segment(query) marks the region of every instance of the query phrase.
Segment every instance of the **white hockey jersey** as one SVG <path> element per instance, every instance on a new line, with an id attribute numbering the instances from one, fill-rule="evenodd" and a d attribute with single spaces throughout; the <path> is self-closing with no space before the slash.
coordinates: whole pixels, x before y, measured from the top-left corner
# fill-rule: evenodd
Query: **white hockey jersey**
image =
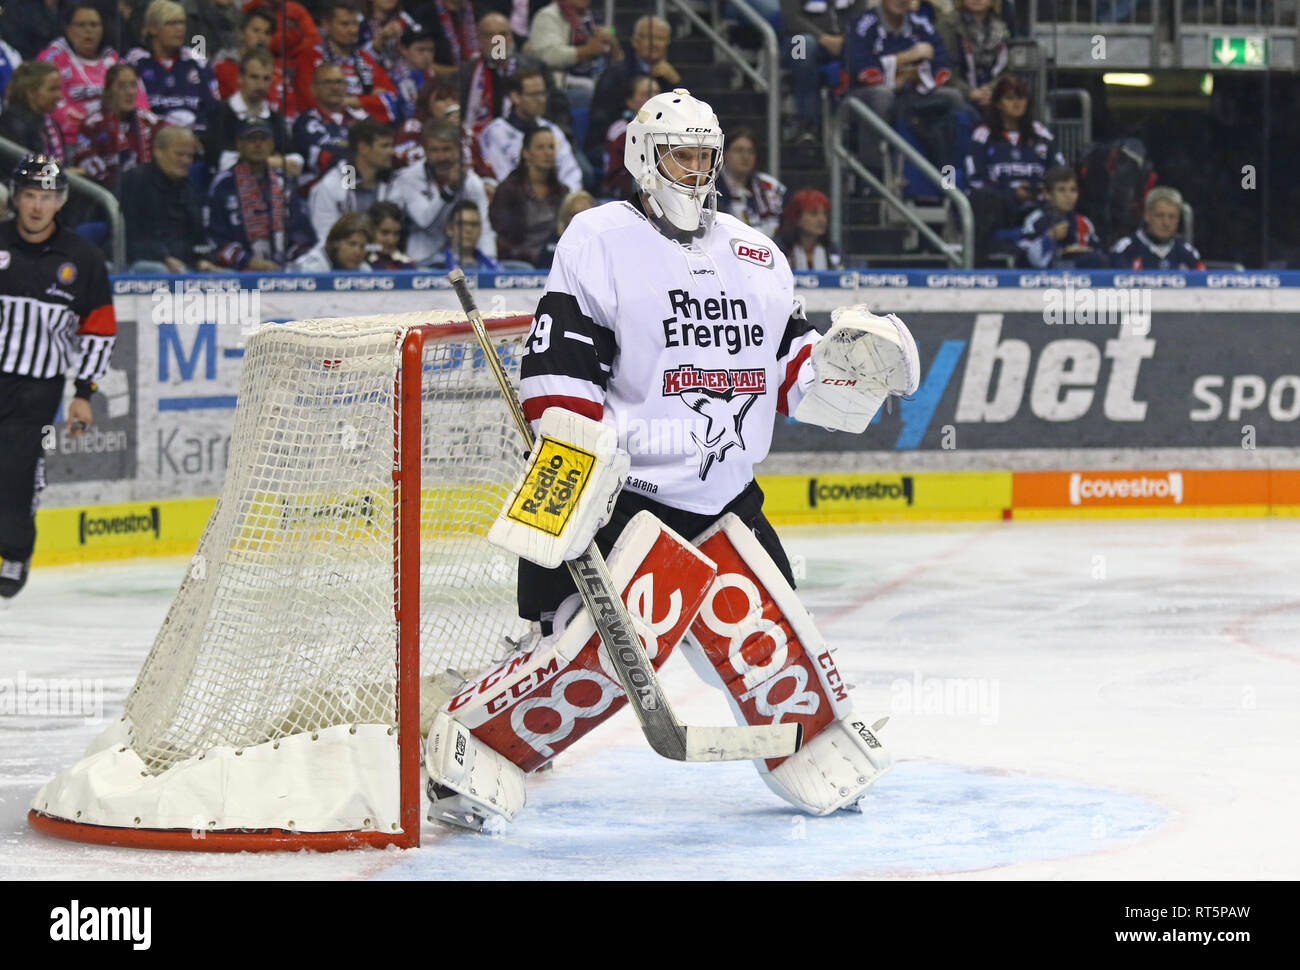
<path id="1" fill-rule="evenodd" d="M 710 231 L 684 245 L 664 237 L 632 202 L 616 202 L 578 213 L 560 239 L 544 295 L 538 305 L 521 366 L 521 399 L 526 416 L 535 423 L 546 408 L 559 405 L 613 426 L 632 461 L 626 488 L 674 508 L 715 515 L 753 480 L 753 466 L 767 456 L 777 413 L 792 414 L 812 376 L 809 354 L 819 336 L 793 299 L 793 278 L 785 257 L 768 238 L 729 215 L 719 213 Z"/>

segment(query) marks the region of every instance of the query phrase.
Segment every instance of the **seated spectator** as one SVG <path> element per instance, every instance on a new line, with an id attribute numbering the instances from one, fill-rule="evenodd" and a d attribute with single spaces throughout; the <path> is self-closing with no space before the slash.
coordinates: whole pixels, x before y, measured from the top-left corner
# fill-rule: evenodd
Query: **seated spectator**
<path id="1" fill-rule="evenodd" d="M 59 73 L 56 67 L 47 60 L 25 61 L 15 69 L 6 91 L 6 107 L 0 115 L 0 135 L 34 152 L 45 154 L 64 162 L 66 158 L 65 146 L 61 128 L 52 115 L 62 96 Z"/>
<path id="2" fill-rule="evenodd" d="M 926 17 L 908 12 L 910 0 L 882 0 L 879 8 L 860 15 L 853 23 L 845 44 L 845 60 L 853 95 L 891 124 L 901 122 L 912 134 L 924 155 L 937 167 L 951 163 L 956 149 L 957 130 L 953 112 L 961 110 L 966 102 L 957 90 L 944 86 L 951 72 L 941 40 Z M 879 169 L 883 161 L 879 152 L 879 139 L 874 132 L 866 131 L 864 154 L 868 165 Z"/>
<path id="3" fill-rule="evenodd" d="M 484 252 L 477 244 L 484 225 L 480 211 L 474 202 L 468 199 L 462 199 L 451 206 L 446 228 L 446 244 L 434 263 L 437 268 L 449 270 L 458 267 L 468 272 L 479 271 L 494 271 L 502 268 L 498 260 Z"/>
<path id="4" fill-rule="evenodd" d="M 310 219 L 317 238 L 323 238 L 341 214 L 367 210 L 373 202 L 387 200 L 393 192 L 391 169 L 393 153 L 393 136 L 390 130 L 373 119 L 365 119 L 353 125 L 347 134 L 351 162 L 335 165 L 318 180 L 310 191 L 309 204 Z"/>
<path id="5" fill-rule="evenodd" d="M 995 84 L 990 105 L 985 112 L 985 122 L 974 130 L 965 164 L 968 191 L 976 224 L 976 265 L 985 265 L 995 231 L 1018 227 L 1038 202 L 1044 173 L 1048 168 L 1065 163 L 1047 128 L 1032 119 L 1029 109 L 1028 88 L 1017 76 L 1006 75 Z"/>
<path id="6" fill-rule="evenodd" d="M 18 4 L 11 2 L 4 4 L 3 29 L 4 38 L 20 56 L 21 61 L 34 60 L 60 32 L 60 0 L 27 0 Z"/>
<path id="7" fill-rule="evenodd" d="M 596 27 L 591 12 L 592 0 L 559 0 L 543 7 L 534 14 L 524 51 L 537 57 L 553 72 L 555 85 L 565 90 L 571 107 L 584 108 L 591 104 L 597 79 L 609 64 L 623 60 L 624 52 L 609 27 Z"/>
<path id="8" fill-rule="evenodd" d="M 292 150 L 303 158 L 304 172 L 308 183 L 324 174 L 339 160 L 348 157 L 348 128 L 359 119 L 367 117 L 363 111 L 349 109 L 345 103 L 346 79 L 339 65 L 321 61 L 314 70 L 311 89 L 314 106 L 299 114 L 293 125 Z"/>
<path id="9" fill-rule="evenodd" d="M 217 268 L 208 258 L 210 249 L 198 192 L 188 175 L 198 148 L 197 138 L 188 130 L 178 126 L 164 126 L 154 140 L 153 160 L 124 172 L 120 178 L 121 206 L 125 226 L 129 271 L 136 273 L 185 273 L 193 270 L 216 272 Z"/>
<path id="10" fill-rule="evenodd" d="M 145 45 L 144 20 L 150 0 L 91 0 L 100 13 L 104 29 L 104 42 L 125 57 L 130 51 Z"/>
<path id="11" fill-rule="evenodd" d="M 230 99 L 239 89 L 240 66 L 245 56 L 255 50 L 266 50 L 269 54 L 269 44 L 275 22 L 268 7 L 258 6 L 243 13 L 238 39 L 238 50 L 225 50 L 220 53 L 213 66 L 218 85 L 219 94 L 222 99 Z M 265 97 L 272 110 L 283 113 L 291 124 L 297 115 L 289 113 L 291 98 L 286 97 L 284 74 L 280 60 L 273 55 L 270 57 L 272 77 Z"/>
<path id="12" fill-rule="evenodd" d="M 240 271 L 276 272 L 311 247 L 316 240 L 300 199 L 288 189 L 284 176 L 269 164 L 275 145 L 273 127 L 266 119 L 251 115 L 239 121 L 234 140 L 237 161 L 217 175 L 210 188 L 208 202 L 209 233 L 213 246 L 213 260 L 224 267 Z"/>
<path id="13" fill-rule="evenodd" d="M 520 164 L 498 185 L 490 206 L 490 219 L 497 236 L 498 253 L 501 259 L 518 260 L 535 265 L 557 222 L 560 206 L 568 192 L 556 173 L 556 139 L 550 128 L 534 127 L 523 136 Z"/>
<path id="14" fill-rule="evenodd" d="M 591 103 L 589 122 L 583 146 L 594 165 L 599 164 L 609 128 L 625 112 L 628 82 L 631 78 L 645 73 L 656 79 L 658 90 L 670 90 L 683 85 L 680 73 L 666 58 L 672 32 L 667 21 L 651 16 L 643 16 L 636 21 L 631 41 L 624 49 L 624 57 L 611 65 L 601 74 L 596 84 Z"/>
<path id="15" fill-rule="evenodd" d="M 424 159 L 423 132 L 426 125 L 430 120 L 447 120 L 460 129 L 460 106 L 454 88 L 443 82 L 431 78 L 420 91 L 413 116 L 402 123 L 395 138 L 395 168 L 404 168 L 409 165 L 421 163 Z M 471 156 L 466 133 L 462 130 L 460 138 L 463 147 L 462 156 L 468 162 Z"/>
<path id="16" fill-rule="evenodd" d="M 536 265 L 538 269 L 551 269 L 556 248 L 561 237 L 576 214 L 591 208 L 596 207 L 597 203 L 592 194 L 583 190 L 567 195 L 561 204 L 555 232 L 542 248 L 538 257 Z"/>
<path id="17" fill-rule="evenodd" d="M 372 230 L 369 218 L 364 212 L 348 212 L 341 216 L 330 229 L 324 240 L 293 263 L 291 269 L 301 272 L 325 273 L 339 271 L 369 271 L 371 267 L 365 258 L 372 239 Z"/>
<path id="18" fill-rule="evenodd" d="M 842 255 L 828 237 L 829 199 L 819 191 L 808 187 L 794 192 L 785 207 L 779 243 L 793 270 L 834 270 L 842 266 Z"/>
<path id="19" fill-rule="evenodd" d="M 1205 270 L 1205 265 L 1194 246 L 1175 237 L 1182 212 L 1183 200 L 1179 190 L 1166 186 L 1157 186 L 1147 194 L 1144 207 L 1144 224 L 1133 235 L 1120 239 L 1111 250 L 1111 265 L 1116 268 L 1135 270 L 1173 269 L 1192 270 Z"/>
<path id="20" fill-rule="evenodd" d="M 398 46 L 398 56 L 388 69 L 397 91 L 398 105 L 398 118 L 405 120 L 414 116 L 420 92 L 428 78 L 432 76 L 433 53 L 434 47 L 432 39 L 417 24 L 406 28 L 402 33 Z"/>
<path id="21" fill-rule="evenodd" d="M 22 56 L 11 46 L 0 39 L 0 98 L 2 98 L 15 68 L 22 63 Z"/>
<path id="22" fill-rule="evenodd" d="M 481 16 L 477 26 L 478 48 L 469 59 L 467 69 L 461 72 L 460 97 L 465 106 L 465 121 L 471 138 L 474 142 L 490 122 L 508 111 L 509 77 L 520 69 L 535 69 L 541 73 L 547 88 L 547 106 L 540 113 L 558 121 L 568 114 L 567 98 L 557 93 L 542 62 L 532 55 L 517 53 L 509 22 L 502 14 L 489 13 Z"/>
<path id="23" fill-rule="evenodd" d="M 374 203 L 367 212 L 371 225 L 373 242 L 371 246 L 372 256 L 367 260 L 375 271 L 410 270 L 415 268 L 415 263 L 410 257 L 399 249 L 403 225 L 403 214 L 400 206 L 388 201 Z"/>
<path id="24" fill-rule="evenodd" d="M 367 0 L 360 26 L 358 42 L 390 75 L 397 82 L 394 72 L 402 58 L 403 35 L 414 28 L 422 36 L 428 37 L 416 20 L 402 8 L 402 0 Z M 432 57 L 432 38 L 429 37 L 430 61 Z"/>
<path id="25" fill-rule="evenodd" d="M 321 14 L 324 40 L 298 60 L 294 89 L 299 111 L 314 106 L 312 81 L 316 66 L 324 61 L 340 66 L 347 83 L 344 101 L 349 110 L 362 110 L 376 121 L 387 124 L 398 121 L 397 91 L 387 72 L 365 51 L 358 47 L 359 14 L 352 0 L 328 0 L 323 5 Z"/>
<path id="26" fill-rule="evenodd" d="M 1045 205 L 1029 214 L 1022 228 L 1019 265 L 1026 268 L 1105 268 L 1108 264 L 1093 223 L 1085 216 L 1075 211 L 1079 195 L 1077 177 L 1069 166 L 1055 166 L 1047 170 L 1043 178 Z"/>
<path id="27" fill-rule="evenodd" d="M 66 8 L 64 34 L 41 52 L 40 59 L 51 63 L 59 70 L 62 88 L 62 98 L 52 115 L 60 126 L 65 145 L 72 146 L 86 117 L 99 110 L 107 71 L 123 59 L 110 47 L 102 47 L 103 25 L 98 11 L 90 3 L 78 3 Z M 148 109 L 149 105 L 143 88 L 138 88 L 136 107 Z"/>
<path id="28" fill-rule="evenodd" d="M 205 45 L 203 59 L 210 61 L 216 52 L 233 48 L 236 42 L 237 29 L 242 19 L 242 12 L 235 0 L 183 0 L 183 5 L 187 13 L 188 22 L 186 36 L 190 38 L 204 37 Z"/>
<path id="29" fill-rule="evenodd" d="M 242 5 L 245 14 L 258 7 L 266 8 L 272 16 L 274 25 L 268 46 L 278 64 L 285 64 L 286 80 L 295 79 L 300 61 L 322 42 L 321 33 L 308 10 L 295 0 L 248 0 Z M 294 111 L 295 105 L 286 105 L 286 114 Z"/>
<path id="30" fill-rule="evenodd" d="M 629 123 L 647 100 L 659 93 L 658 82 L 648 74 L 631 75 L 625 83 L 624 112 L 607 128 L 602 160 L 602 192 L 615 199 L 630 199 L 636 190 L 635 184 L 625 165 L 626 131 Z"/>
<path id="31" fill-rule="evenodd" d="M 139 83 L 133 67 L 127 63 L 120 63 L 109 68 L 105 76 L 100 108 L 83 121 L 74 146 L 73 163 L 87 175 L 111 191 L 117 192 L 122 173 L 152 160 L 154 141 L 165 122 L 146 108 L 138 108 Z"/>
<path id="32" fill-rule="evenodd" d="M 985 109 L 990 101 L 994 84 L 1007 68 L 1010 31 L 1007 24 L 992 11 L 992 0 L 960 0 L 957 8 L 939 17 L 937 29 L 951 61 L 953 73 L 948 83 L 957 89 L 969 103 L 979 109 Z"/>
<path id="33" fill-rule="evenodd" d="M 796 109 L 793 133 L 797 142 L 815 145 L 819 140 L 821 110 L 819 91 L 825 80 L 825 68 L 843 57 L 846 30 L 863 14 L 864 0 L 824 0 L 820 3 L 807 0 L 781 0 L 780 8 L 783 31 L 781 58 L 784 66 L 790 69 Z"/>
<path id="34" fill-rule="evenodd" d="M 540 116 L 546 100 L 546 87 L 541 72 L 535 69 L 521 68 L 509 80 L 510 109 L 506 117 L 494 119 L 483 131 L 478 142 L 484 177 L 499 183 L 519 167 L 525 132 L 534 127 L 541 127 L 551 134 L 555 144 L 559 179 L 571 192 L 582 188 L 582 174 L 569 142 L 557 125 Z"/>
<path id="35" fill-rule="evenodd" d="M 289 128 L 282 114 L 272 108 L 268 98 L 273 80 L 273 57 L 265 48 L 255 48 L 243 56 L 239 74 L 239 88 L 229 99 L 217 107 L 209 121 L 207 157 L 209 165 L 217 171 L 224 171 L 235 163 L 237 155 L 236 137 L 241 123 L 253 117 L 266 121 L 274 140 L 273 152 L 268 161 L 271 167 L 281 171 L 291 183 L 303 172 L 304 157 L 291 151 Z"/>
<path id="36" fill-rule="evenodd" d="M 205 132 L 209 115 L 219 102 L 215 78 L 203 60 L 183 44 L 186 37 L 185 9 L 173 0 L 153 0 L 147 8 L 144 23 L 146 49 L 138 48 L 128 53 L 127 60 L 134 66 L 148 97 L 150 110 L 169 124 L 191 129 L 200 136 Z"/>
<path id="37" fill-rule="evenodd" d="M 409 166 L 399 172 L 394 181 L 392 200 L 405 210 L 409 226 L 407 252 L 418 266 L 428 265 L 447 245 L 446 225 L 453 206 L 463 200 L 469 200 L 479 207 L 481 227 L 486 227 L 477 243 L 484 252 L 495 257 L 497 244 L 495 234 L 488 223 L 489 208 L 488 197 L 482 179 L 464 165 L 461 151 L 460 132 L 456 125 L 446 119 L 426 122 L 423 134 L 424 156 L 421 162 Z"/>
<path id="38" fill-rule="evenodd" d="M 452 81 L 477 49 L 478 42 L 473 12 L 465 0 L 435 0 L 415 9 L 414 18 L 428 34 L 434 38 L 435 48 L 433 72 L 438 79 Z"/>
<path id="39" fill-rule="evenodd" d="M 716 184 L 718 195 L 717 206 L 719 211 L 726 212 L 773 238 L 779 230 L 786 189 L 784 185 L 767 173 L 757 171 L 757 146 L 755 133 L 750 128 L 741 126 L 728 133 L 725 142 L 723 164 Z"/>

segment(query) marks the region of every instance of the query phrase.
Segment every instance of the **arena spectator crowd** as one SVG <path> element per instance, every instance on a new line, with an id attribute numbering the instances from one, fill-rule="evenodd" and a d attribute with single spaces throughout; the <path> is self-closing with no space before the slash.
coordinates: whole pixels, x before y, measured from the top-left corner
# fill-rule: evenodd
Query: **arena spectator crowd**
<path id="1" fill-rule="evenodd" d="M 585 0 L 6 0 L 0 19 L 0 136 L 58 159 L 119 197 L 126 225 L 129 271 L 147 272 L 547 267 L 562 229 L 581 208 L 630 196 L 635 188 L 622 164 L 626 125 L 650 96 L 692 83 L 691 66 L 674 56 L 671 24 L 647 13 L 622 38 L 597 18 L 604 6 Z M 1038 118 L 1023 80 L 1007 71 L 1015 21 L 1007 0 L 764 0 L 755 4 L 780 29 L 784 75 L 794 112 L 783 128 L 794 147 L 821 143 L 821 97 L 857 99 L 892 124 L 936 165 L 958 171 L 977 218 L 976 261 L 1000 251 L 1024 266 L 1199 265 L 1195 249 L 1174 239 L 1181 199 L 1172 188 L 1153 195 L 1142 227 L 1107 250 L 1080 204 L 1080 182 Z M 727 129 L 717 207 L 774 237 L 798 269 L 838 268 L 845 259 L 828 237 L 827 183 L 786 185 L 759 167 L 763 145 L 754 129 Z M 104 214 L 82 201 L 64 213 L 85 236 L 104 241 Z M 857 132 L 857 149 L 867 166 L 881 169 L 880 140 Z"/>

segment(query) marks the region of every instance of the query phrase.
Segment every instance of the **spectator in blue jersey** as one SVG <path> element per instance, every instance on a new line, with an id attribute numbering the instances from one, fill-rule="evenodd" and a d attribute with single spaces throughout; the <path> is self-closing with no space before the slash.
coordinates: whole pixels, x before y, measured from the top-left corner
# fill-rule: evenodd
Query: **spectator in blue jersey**
<path id="1" fill-rule="evenodd" d="M 432 70 L 434 51 L 434 40 L 417 25 L 412 25 L 402 33 L 398 49 L 399 55 L 388 70 L 397 91 L 398 106 L 397 119 L 403 121 L 414 116 L 420 92 Z"/>
<path id="2" fill-rule="evenodd" d="M 435 267 L 449 270 L 458 267 L 466 271 L 493 271 L 501 269 L 501 264 L 494 258 L 486 254 L 477 246 L 483 227 L 482 217 L 476 204 L 471 199 L 463 199 L 452 205 L 446 228 L 447 244 L 434 262 Z"/>
<path id="3" fill-rule="evenodd" d="M 154 141 L 152 161 L 125 171 L 120 180 L 121 204 L 127 239 L 127 257 L 131 273 L 185 273 L 193 270 L 214 271 L 218 269 L 208 258 L 210 248 L 198 191 L 187 175 L 197 152 L 197 140 L 191 132 L 178 126 L 166 126 L 159 131 Z"/>
<path id="4" fill-rule="evenodd" d="M 126 58 L 134 67 L 145 89 L 151 110 L 169 124 L 191 129 L 201 136 L 205 132 L 209 115 L 219 102 L 215 77 L 205 61 L 183 44 L 186 38 L 186 15 L 183 7 L 172 0 L 155 0 L 147 7 L 144 23 L 146 48 L 136 48 Z"/>
<path id="5" fill-rule="evenodd" d="M 1182 212 L 1183 200 L 1179 190 L 1166 186 L 1157 186 L 1147 194 L 1144 207 L 1144 224 L 1133 235 L 1120 239 L 1111 250 L 1111 265 L 1117 268 L 1136 270 L 1204 270 L 1205 266 L 1197 250 L 1189 243 L 1175 238 Z"/>
<path id="6" fill-rule="evenodd" d="M 794 127 L 795 141 L 815 144 L 820 128 L 821 108 L 818 97 L 820 88 L 827 79 L 825 73 L 827 67 L 839 61 L 844 53 L 846 31 L 862 16 L 865 0 L 781 0 L 780 13 L 784 34 L 781 40 L 783 64 L 791 70 L 796 112 Z"/>
<path id="7" fill-rule="evenodd" d="M 879 7 L 862 15 L 851 24 L 845 47 L 845 62 L 853 95 L 890 123 L 902 120 L 918 143 L 921 151 L 935 166 L 949 165 L 956 150 L 957 129 L 953 113 L 966 105 L 959 91 L 945 85 L 951 73 L 944 47 L 933 25 L 922 15 L 909 12 L 910 0 L 882 0 Z M 879 153 L 879 140 L 873 132 L 867 132 L 863 151 L 868 165 L 877 168 L 883 163 Z"/>
<path id="8" fill-rule="evenodd" d="M 311 85 L 315 106 L 302 111 L 295 120 L 293 127 L 292 148 L 303 160 L 303 181 L 307 183 L 319 178 L 338 161 L 348 157 L 348 130 L 358 119 L 367 117 L 364 111 L 349 109 L 345 103 L 347 81 L 339 65 L 323 61 L 314 68 Z"/>
<path id="9" fill-rule="evenodd" d="M 0 41 L 0 99 L 2 99 L 13 72 L 22 62 L 22 57 L 15 49 L 5 42 Z"/>
<path id="10" fill-rule="evenodd" d="M 1006 23 L 992 10 L 992 0 L 959 0 L 958 6 L 938 19 L 936 26 L 951 61 L 953 74 L 949 81 L 971 105 L 982 110 L 989 105 L 995 83 L 1006 69 L 1008 64 L 1010 31 Z"/>
<path id="11" fill-rule="evenodd" d="M 1077 177 L 1069 166 L 1054 166 L 1044 174 L 1045 205 L 1030 213 L 1021 229 L 1019 265 L 1026 268 L 1105 268 L 1108 264 L 1093 222 L 1075 210 L 1079 195 Z"/>
<path id="12" fill-rule="evenodd" d="M 995 84 L 989 108 L 985 111 L 985 122 L 974 130 L 965 164 L 968 191 L 976 222 L 976 265 L 985 265 L 997 231 L 1018 228 L 1039 202 L 1044 174 L 1049 167 L 1066 164 L 1048 129 L 1031 117 L 1028 86 L 1018 77 L 1006 75 Z"/>
<path id="13" fill-rule="evenodd" d="M 209 191 L 207 217 L 214 261 L 223 267 L 239 271 L 276 272 L 313 245 L 315 238 L 300 199 L 289 190 L 283 175 L 269 164 L 275 145 L 273 128 L 268 120 L 253 115 L 239 122 L 234 141 L 237 158 L 233 166 L 216 175 Z"/>

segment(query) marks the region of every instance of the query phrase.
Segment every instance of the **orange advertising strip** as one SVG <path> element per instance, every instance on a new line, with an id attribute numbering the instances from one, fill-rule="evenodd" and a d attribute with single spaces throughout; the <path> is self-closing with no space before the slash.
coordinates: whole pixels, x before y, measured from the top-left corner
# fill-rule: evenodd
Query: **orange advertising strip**
<path id="1" fill-rule="evenodd" d="M 1270 473 L 1270 501 L 1273 506 L 1300 506 L 1300 469 L 1272 469 Z"/>
<path id="2" fill-rule="evenodd" d="M 1137 507 L 1270 506 L 1270 470 L 1245 470 L 1196 469 L 1192 470 L 1098 470 L 1067 472 L 1013 472 L 1013 508 L 1074 508 Z"/>

